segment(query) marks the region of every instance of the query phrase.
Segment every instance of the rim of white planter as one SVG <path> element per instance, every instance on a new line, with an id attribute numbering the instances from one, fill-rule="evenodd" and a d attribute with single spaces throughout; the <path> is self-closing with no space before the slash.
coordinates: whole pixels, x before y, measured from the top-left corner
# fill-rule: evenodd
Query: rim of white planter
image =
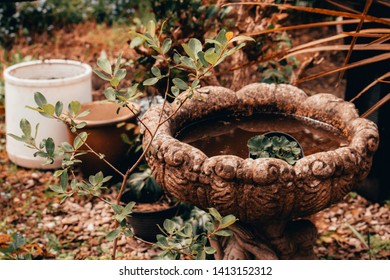
<path id="1" fill-rule="evenodd" d="M 4 72 L 4 77 L 8 83 L 19 85 L 35 87 L 35 88 L 44 87 L 52 87 L 59 86 L 63 84 L 69 84 L 76 83 L 89 78 L 92 73 L 92 68 L 87 64 L 72 60 L 54 59 L 47 60 L 37 60 L 19 63 L 6 68 Z M 46 70 L 54 64 L 58 65 L 63 64 L 69 68 L 69 66 L 74 67 L 74 76 L 69 76 L 69 73 L 65 73 L 58 69 L 50 74 L 51 77 L 47 77 Z M 36 66 L 33 73 L 30 68 L 30 66 Z M 36 67 L 40 65 L 40 69 Z"/>

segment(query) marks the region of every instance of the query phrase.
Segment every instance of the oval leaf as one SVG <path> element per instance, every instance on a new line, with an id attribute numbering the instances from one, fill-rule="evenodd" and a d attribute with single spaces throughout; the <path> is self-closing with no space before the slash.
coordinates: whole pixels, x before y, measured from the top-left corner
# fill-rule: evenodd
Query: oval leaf
<path id="1" fill-rule="evenodd" d="M 118 237 L 120 235 L 121 231 L 120 229 L 116 229 L 112 231 L 107 234 L 106 238 L 108 241 L 112 241 Z"/>
<path id="2" fill-rule="evenodd" d="M 55 112 L 55 107 L 51 104 L 45 104 L 43 105 L 42 106 L 43 112 L 48 115 L 51 116 L 53 116 Z"/>
<path id="3" fill-rule="evenodd" d="M 189 86 L 184 81 L 179 78 L 175 78 L 171 81 L 175 84 L 175 86 L 182 90 L 186 90 Z"/>
<path id="4" fill-rule="evenodd" d="M 170 38 L 166 38 L 163 43 L 162 48 L 162 52 L 163 54 L 167 53 L 170 49 L 172 44 L 172 40 Z"/>
<path id="5" fill-rule="evenodd" d="M 69 105 L 68 104 L 68 108 L 69 112 L 73 115 L 77 115 L 80 111 L 81 109 L 81 105 L 80 102 L 76 101 L 71 101 Z"/>
<path id="6" fill-rule="evenodd" d="M 55 113 L 57 117 L 60 117 L 61 113 L 62 115 L 63 107 L 63 103 L 61 101 L 57 101 L 55 105 Z"/>
<path id="7" fill-rule="evenodd" d="M 79 149 L 85 142 L 87 140 L 88 134 L 85 132 L 81 132 L 80 134 L 75 137 L 73 144 L 75 150 Z"/>
<path id="8" fill-rule="evenodd" d="M 112 75 L 112 70 L 111 65 L 107 58 L 103 57 L 104 58 L 98 58 L 97 63 L 97 64 L 101 69 L 102 70 L 106 73 L 110 75 Z"/>
<path id="9" fill-rule="evenodd" d="M 53 156 L 55 148 L 54 140 L 50 137 L 46 139 L 45 143 L 45 147 L 46 151 L 49 156 Z"/>
<path id="10" fill-rule="evenodd" d="M 146 80 L 142 83 L 144 84 L 142 85 L 149 86 L 153 85 L 157 83 L 159 79 L 157 78 L 150 78 Z"/>
<path id="11" fill-rule="evenodd" d="M 27 119 L 23 118 L 22 118 L 20 122 L 20 127 L 25 137 L 26 136 L 27 138 L 31 138 L 31 125 Z"/>
<path id="12" fill-rule="evenodd" d="M 43 94 L 39 92 L 35 92 L 34 95 L 34 99 L 36 103 L 39 107 L 42 107 L 45 103 L 46 105 L 47 101 Z"/>

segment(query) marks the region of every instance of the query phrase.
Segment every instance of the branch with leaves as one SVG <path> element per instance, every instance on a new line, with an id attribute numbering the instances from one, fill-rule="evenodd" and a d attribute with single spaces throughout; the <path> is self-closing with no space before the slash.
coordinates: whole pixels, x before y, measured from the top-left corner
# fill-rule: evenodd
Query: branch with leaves
<path id="1" fill-rule="evenodd" d="M 33 155 L 45 158 L 45 164 L 53 163 L 57 159 L 62 158 L 62 169 L 57 171 L 53 174 L 59 178 L 59 185 L 49 187 L 63 197 L 63 201 L 75 194 L 92 195 L 111 205 L 114 212 L 115 228 L 107 234 L 107 240 L 115 242 L 112 256 L 115 260 L 118 237 L 122 234 L 132 237 L 133 233 L 126 221 L 126 217 L 131 215 L 135 202 L 131 202 L 124 206 L 120 205 L 121 197 L 129 177 L 142 161 L 161 125 L 168 121 L 194 93 L 201 85 L 201 80 L 213 74 L 214 68 L 227 58 L 245 46 L 244 42 L 253 39 L 246 36 L 234 36 L 232 32 L 222 29 L 215 38 L 207 39 L 203 45 L 198 39 L 190 38 L 187 44 L 182 44 L 183 52 L 176 50 L 171 50 L 172 39 L 164 37 L 161 31 L 157 35 L 155 23 L 150 21 L 145 34 L 130 32 L 133 38 L 130 46 L 135 47 L 143 45 L 151 49 L 156 53 L 152 56 L 156 62 L 161 61 L 168 66 L 166 70 L 160 69 L 157 62 L 151 69 L 152 77 L 145 80 L 142 86 L 156 86 L 160 80 L 166 79 L 166 86 L 164 94 L 164 101 L 159 123 L 154 132 L 146 127 L 151 136 L 150 140 L 142 154 L 135 163 L 124 174 L 105 159 L 104 155 L 92 149 L 87 142 L 89 135 L 85 132 L 79 132 L 87 123 L 78 120 L 87 115 L 88 111 L 81 112 L 81 104 L 77 101 L 72 101 L 68 106 L 68 110 L 64 112 L 64 105 L 59 101 L 51 105 L 39 91 L 34 97 L 37 107 L 28 107 L 44 116 L 65 123 L 76 136 L 73 143 L 64 142 L 56 146 L 52 138 L 43 139 L 40 144 L 36 143 L 38 124 L 33 137 L 31 125 L 26 119 L 20 121 L 21 136 L 9 135 L 17 140 L 23 142 L 30 148 L 37 151 Z M 170 252 L 167 256 L 177 257 L 183 254 L 198 258 L 204 258 L 206 254 L 211 254 L 216 251 L 212 248 L 206 246 L 208 238 L 213 238 L 217 236 L 228 236 L 232 234 L 226 228 L 237 220 L 231 215 L 223 217 L 214 209 L 210 209 L 210 221 L 207 225 L 207 233 L 193 236 L 191 228 L 187 225 L 181 228 L 175 229 L 169 220 L 164 223 L 164 231 L 167 237 L 159 236 L 156 245 Z M 127 109 L 134 113 L 132 102 L 143 94 L 138 90 L 138 83 L 127 87 L 122 87 L 122 81 L 126 78 L 127 72 L 122 62 L 122 55 L 119 55 L 113 67 L 106 57 L 99 58 L 94 73 L 102 79 L 109 82 L 109 86 L 103 91 L 107 101 L 118 105 L 118 110 Z M 102 172 L 89 176 L 88 181 L 76 177 L 73 171 L 74 165 L 82 163 L 78 157 L 86 153 L 92 153 L 105 162 L 123 178 L 121 186 L 115 202 L 108 201 L 101 197 L 101 191 L 104 185 L 110 180 L 111 176 L 105 177 Z M 174 99 L 180 95 L 185 95 L 176 111 L 163 119 L 164 107 L 167 103 L 168 96 Z M 183 245 L 178 247 L 179 243 Z"/>

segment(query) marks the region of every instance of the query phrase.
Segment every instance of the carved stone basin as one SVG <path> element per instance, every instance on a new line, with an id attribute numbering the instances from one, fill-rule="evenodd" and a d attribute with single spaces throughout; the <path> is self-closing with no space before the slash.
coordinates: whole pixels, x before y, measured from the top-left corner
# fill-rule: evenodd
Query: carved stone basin
<path id="1" fill-rule="evenodd" d="M 298 246 L 292 241 L 294 233 L 288 231 L 289 221 L 313 214 L 341 200 L 358 182 L 367 176 L 371 166 L 373 155 L 380 143 L 376 125 L 368 120 L 360 118 L 353 104 L 344 101 L 330 94 L 319 94 L 309 97 L 300 89 L 287 85 L 261 84 L 251 84 L 236 92 L 220 87 L 204 87 L 178 109 L 178 102 L 166 105 L 163 119 L 178 110 L 170 120 L 161 125 L 153 140 L 147 156 L 147 160 L 158 183 L 168 192 L 182 201 L 193 204 L 203 209 L 214 207 L 223 215 L 232 214 L 239 218 L 240 222 L 233 229 L 243 237 L 242 230 L 254 240 L 274 237 L 279 234 L 286 235 L 286 244 L 280 245 L 278 241 L 265 242 L 265 246 L 270 249 L 269 254 L 243 253 L 242 258 L 305 258 L 302 254 L 297 257 Z M 275 113 L 293 117 L 304 122 L 314 122 L 332 127 L 340 132 L 347 140 L 347 144 L 342 147 L 305 156 L 293 166 L 279 159 L 269 158 L 253 159 L 240 157 L 233 155 L 221 155 L 209 157 L 202 151 L 175 138 L 180 130 L 192 123 L 212 116 L 243 116 L 250 117 L 257 113 Z M 162 104 L 151 108 L 145 115 L 143 121 L 150 131 L 155 131 L 160 119 Z M 143 148 L 150 140 L 150 134 L 144 130 Z M 219 257 L 229 258 L 229 250 L 224 246 L 224 252 Z M 179 100 L 184 100 L 185 96 L 180 96 Z"/>

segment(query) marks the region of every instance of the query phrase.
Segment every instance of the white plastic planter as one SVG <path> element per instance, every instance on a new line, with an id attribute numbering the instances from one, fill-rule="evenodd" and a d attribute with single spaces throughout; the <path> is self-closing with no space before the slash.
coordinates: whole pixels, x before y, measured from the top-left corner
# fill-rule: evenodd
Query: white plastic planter
<path id="1" fill-rule="evenodd" d="M 34 100 L 34 93 L 38 91 L 42 93 L 46 98 L 48 102 L 53 104 L 57 101 L 62 101 L 65 109 L 71 101 L 76 100 L 82 103 L 92 102 L 92 91 L 91 78 L 92 70 L 90 66 L 76 61 L 66 60 L 45 60 L 43 61 L 34 61 L 16 64 L 8 68 L 4 71 L 5 86 L 6 128 L 6 132 L 18 135 L 22 135 L 19 125 L 21 119 L 26 118 L 31 124 L 34 130 L 37 123 L 40 123 L 39 127 L 37 141 L 38 145 L 43 138 L 52 137 L 57 144 L 68 140 L 67 131 L 65 125 L 52 119 L 46 118 L 42 116 L 37 112 L 27 108 L 26 105 L 33 107 L 37 106 Z M 16 140 L 11 137 L 7 136 L 6 150 L 11 161 L 20 166 L 28 168 L 53 169 L 62 166 L 59 160 L 50 165 L 42 165 L 43 159 L 38 157 L 33 156 L 34 150 L 26 147 L 23 143 Z"/>

